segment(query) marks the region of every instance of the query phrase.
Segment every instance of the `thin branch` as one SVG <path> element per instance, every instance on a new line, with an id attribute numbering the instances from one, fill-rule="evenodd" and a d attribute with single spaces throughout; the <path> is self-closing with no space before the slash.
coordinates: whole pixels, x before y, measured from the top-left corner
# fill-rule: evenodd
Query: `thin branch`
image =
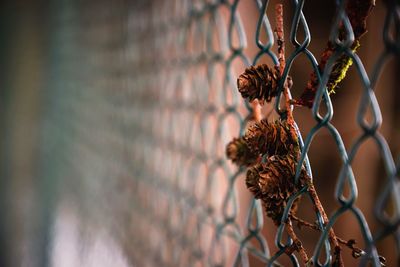
<path id="1" fill-rule="evenodd" d="M 354 52 L 358 49 L 360 39 L 367 31 L 366 25 L 367 19 L 372 10 L 375 5 L 375 0 L 348 0 L 346 6 L 346 13 L 350 21 L 354 34 L 355 40 L 350 49 Z M 345 76 L 348 69 L 352 62 L 348 55 L 343 55 L 334 63 L 327 85 L 329 93 L 334 92 L 336 85 L 342 81 Z M 315 71 L 310 74 L 310 78 L 299 100 L 292 101 L 293 104 L 300 106 L 306 106 L 310 108 L 312 107 L 316 92 L 319 85 L 318 77 Z M 336 50 L 335 46 L 330 40 L 321 56 L 318 67 L 321 73 L 323 72 L 328 61 Z M 343 24 L 338 30 L 339 32 L 339 38 L 342 40 L 346 38 Z"/>
<path id="2" fill-rule="evenodd" d="M 279 65 L 276 67 L 279 71 L 281 77 L 282 77 L 286 65 L 285 56 L 285 48 L 283 18 L 283 5 L 278 3 L 275 7 L 275 11 L 276 27 L 275 32 L 277 37 L 278 53 L 278 57 Z M 290 131 L 293 138 L 297 140 L 297 134 L 295 129 L 295 125 L 292 111 L 291 100 L 290 89 L 292 84 L 292 80 L 289 76 L 284 83 L 283 89 L 283 93 L 285 98 L 285 106 L 287 114 L 287 121 L 290 126 Z"/>
<path id="3" fill-rule="evenodd" d="M 362 256 L 367 254 L 365 251 L 355 245 L 356 241 L 353 239 L 348 240 L 348 241 L 337 236 L 336 237 L 336 238 L 340 244 L 341 244 L 348 248 L 352 250 L 352 255 L 354 258 L 358 258 Z M 302 219 L 298 218 L 295 214 L 290 214 L 289 217 L 294 221 L 297 223 L 297 227 L 300 229 L 304 226 L 317 231 L 321 231 L 320 227 L 315 223 L 311 223 Z M 381 263 L 381 266 L 385 266 L 386 259 L 382 256 L 379 255 L 379 259 Z"/>
<path id="4" fill-rule="evenodd" d="M 283 17 L 283 5 L 278 3 L 275 7 L 276 28 L 275 32 L 277 36 L 278 53 L 279 67 L 280 73 L 282 76 L 285 66 L 285 45 L 284 38 Z"/>
<path id="5" fill-rule="evenodd" d="M 319 199 L 318 195 L 314 186 L 310 178 L 308 176 L 309 182 L 309 187 L 308 191 L 314 203 L 315 209 L 319 212 L 322 217 L 324 225 L 325 223 L 326 225 L 329 221 L 328 217 Z M 338 241 L 333 229 L 331 227 L 328 233 L 328 237 L 332 247 L 334 248 L 335 260 L 338 265 L 335 266 L 344 266 L 343 260 L 340 253 L 341 249 Z"/>
<path id="6" fill-rule="evenodd" d="M 305 265 L 309 262 L 309 258 L 306 251 L 303 246 L 302 243 L 294 231 L 292 223 L 290 218 L 288 218 L 286 224 L 286 231 L 290 237 L 293 241 L 293 242 L 292 246 L 288 248 L 289 249 L 285 251 L 288 255 L 292 254 L 294 249 L 295 250 L 298 251 Z"/>
<path id="7" fill-rule="evenodd" d="M 275 7 L 275 11 L 276 27 L 275 32 L 277 37 L 278 53 L 278 57 L 279 65 L 275 67 L 279 70 L 281 78 L 283 75 L 286 63 L 285 58 L 285 48 L 283 18 L 283 5 L 278 3 Z M 292 136 L 293 140 L 297 140 L 297 134 L 295 128 L 295 124 L 293 116 L 292 109 L 290 101 L 291 101 L 290 88 L 292 83 L 289 77 L 284 83 L 283 89 L 283 93 L 285 98 L 285 106 L 287 114 L 287 122 L 290 128 L 290 133 Z M 287 223 L 286 230 L 288 234 L 292 239 L 294 243 L 292 249 L 295 248 L 299 253 L 305 265 L 307 265 L 309 261 L 309 258 L 301 242 L 298 238 L 293 229 L 292 223 L 290 218 L 288 218 Z"/>
<path id="8" fill-rule="evenodd" d="M 262 118 L 261 109 L 261 105 L 260 105 L 258 100 L 256 99 L 251 102 L 252 108 L 253 113 L 252 113 L 254 121 L 259 122 Z"/>

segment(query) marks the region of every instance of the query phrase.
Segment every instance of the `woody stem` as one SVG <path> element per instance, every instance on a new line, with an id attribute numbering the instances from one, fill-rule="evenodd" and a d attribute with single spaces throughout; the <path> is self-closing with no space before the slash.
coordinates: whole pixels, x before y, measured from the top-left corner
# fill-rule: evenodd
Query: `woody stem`
<path id="1" fill-rule="evenodd" d="M 309 187 L 308 191 L 313 201 L 315 208 L 319 213 L 322 217 L 324 225 L 325 223 L 326 225 L 329 221 L 328 217 L 319 199 L 318 195 L 314 186 L 311 180 L 309 180 Z M 328 233 L 328 237 L 331 245 L 334 248 L 335 260 L 338 264 L 338 266 L 344 266 L 343 260 L 341 256 L 339 243 L 333 229 L 331 228 Z"/>
<path id="2" fill-rule="evenodd" d="M 253 100 L 253 102 L 251 102 L 253 114 L 253 117 L 254 121 L 258 122 L 259 121 L 262 119 L 261 110 L 261 106 L 258 101 L 259 100 Z"/>
<path id="3" fill-rule="evenodd" d="M 284 72 L 285 66 L 285 55 L 283 21 L 283 5 L 278 3 L 275 7 L 276 27 L 275 32 L 277 36 L 278 52 L 279 67 L 280 75 L 282 76 Z M 285 97 L 285 104 L 287 115 L 287 121 L 290 128 L 290 132 L 294 140 L 298 139 L 292 110 L 291 101 L 290 89 L 291 85 L 291 80 L 289 77 L 284 83 L 283 93 Z M 317 193 L 311 179 L 309 179 L 309 188 L 308 190 L 313 201 L 316 209 L 320 214 L 323 218 L 324 224 L 328 223 L 328 217 L 320 201 Z M 338 264 L 338 266 L 343 266 L 343 261 L 340 252 L 340 246 L 335 234 L 332 228 L 329 231 L 329 240 L 334 249 L 335 256 L 335 260 Z M 290 229 L 288 227 L 288 232 Z"/>
<path id="4" fill-rule="evenodd" d="M 293 246 L 294 250 L 298 251 L 305 265 L 306 264 L 307 264 L 309 260 L 309 258 L 301 242 L 294 231 L 292 223 L 290 217 L 287 219 L 286 226 L 286 231 L 290 237 L 293 241 Z M 290 252 L 290 250 L 288 254 L 292 254 Z"/>
<path id="5" fill-rule="evenodd" d="M 314 224 L 299 218 L 295 215 L 291 214 L 289 215 L 293 222 L 296 222 L 299 228 L 303 226 L 307 227 L 314 230 L 319 231 L 321 230 L 319 226 L 318 225 L 314 223 Z M 355 243 L 356 242 L 352 243 L 337 236 L 336 235 L 336 239 L 337 239 L 339 243 L 344 245 L 350 249 L 357 252 L 362 253 L 363 251 L 362 249 L 354 245 Z"/>
<path id="6" fill-rule="evenodd" d="M 286 63 L 285 58 L 285 43 L 284 38 L 283 15 L 283 5 L 278 3 L 275 7 L 276 28 L 275 31 L 277 38 L 278 51 L 278 55 L 279 67 L 278 65 L 280 76 L 283 75 Z M 295 139 L 297 135 L 294 125 L 294 121 L 291 104 L 291 97 L 290 93 L 291 81 L 292 80 L 288 79 L 284 82 L 283 88 L 283 92 L 285 99 L 285 107 L 287 114 L 287 121 L 290 126 L 290 132 L 293 138 Z"/>

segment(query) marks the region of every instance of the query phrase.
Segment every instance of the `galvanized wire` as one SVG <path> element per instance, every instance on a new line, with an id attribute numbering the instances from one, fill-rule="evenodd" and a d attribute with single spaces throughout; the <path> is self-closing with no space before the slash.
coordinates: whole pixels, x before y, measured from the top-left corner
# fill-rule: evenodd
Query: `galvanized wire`
<path id="1" fill-rule="evenodd" d="M 249 266 L 249 257 L 255 257 L 268 266 L 280 266 L 279 261 L 291 241 L 286 238 L 283 223 L 276 232 L 275 244 L 269 244 L 262 233 L 264 217 L 260 201 L 252 199 L 246 207 L 237 184 L 243 184 L 244 169 L 232 168 L 225 158 L 224 147 L 233 136 L 243 134 L 252 111 L 251 105 L 243 101 L 236 89 L 236 74 L 248 66 L 267 61 L 277 65 L 272 22 L 268 10 L 275 8 L 267 1 L 183 1 L 163 1 L 115 1 L 111 4 L 106 1 L 61 2 L 53 7 L 52 64 L 50 87 L 46 92 L 43 139 L 46 143 L 43 153 L 44 177 L 58 178 L 53 187 L 78 203 L 82 213 L 90 214 L 90 221 L 100 221 L 117 237 L 134 266 Z M 284 1 L 285 10 L 293 9 L 289 38 L 293 51 L 289 54 L 283 76 L 287 76 L 296 60 L 303 54 L 318 75 L 320 83 L 312 109 L 314 125 L 310 131 L 303 134 L 301 163 L 305 162 L 308 173 L 312 174 L 307 154 L 314 138 L 321 130 L 326 129 L 335 143 L 341 158 L 342 167 L 336 182 L 335 198 L 339 206 L 330 216 L 328 225 L 324 224 L 320 213 L 315 214 L 322 232 L 313 252 L 314 266 L 331 266 L 331 257 L 325 257 L 325 262 L 319 262 L 323 255 L 330 255 L 332 250 L 327 239 L 328 232 L 345 212 L 353 214 L 364 239 L 366 255 L 361 256 L 360 263 L 380 266 L 376 243 L 390 235 L 395 238 L 397 256 L 400 250 L 400 237 L 398 229 L 400 222 L 399 162 L 395 162 L 385 138 L 379 133 L 382 117 L 374 90 L 384 65 L 389 58 L 400 54 L 400 7 L 397 1 L 387 1 L 387 11 L 383 38 L 385 46 L 371 74 L 367 73 L 360 57 L 350 49 L 355 37 L 344 9 L 345 1 L 336 1 L 337 12 L 331 30 L 330 40 L 335 44 L 339 25 L 344 24 L 346 41 L 338 44 L 323 73 L 319 72 L 317 58 L 309 49 L 311 34 L 303 11 L 305 0 Z M 343 53 L 352 58 L 363 91 L 356 122 L 362 133 L 350 147 L 345 147 L 340 133 L 331 122 L 334 110 L 326 85 L 335 60 Z M 384 189 L 376 202 L 375 215 L 381 225 L 377 232 L 372 232 L 361 210 L 355 204 L 358 191 L 352 163 L 361 145 L 369 140 L 376 143 L 385 166 Z M 244 2 L 258 11 L 257 27 L 249 29 L 243 26 L 242 17 L 250 15 L 239 13 L 238 5 Z M 301 265 L 294 254 L 290 254 L 290 260 L 294 267 Z M 284 116 L 278 96 L 275 106 L 276 112 Z M 394 210 L 390 218 L 385 212 L 386 205 L 392 205 Z M 246 49 L 251 43 L 257 48 L 253 56 Z M 308 194 L 306 187 L 289 200 Z M 286 221 L 290 208 L 288 204 L 282 221 Z M 245 211 L 246 219 L 241 223 L 240 211 Z M 247 38 L 252 30 L 256 39 Z M 295 181 L 301 172 L 299 163 Z M 297 121 L 300 133 L 303 122 Z M 372 119 L 364 119 L 369 111 Z M 53 201 L 62 198 L 55 194 Z M 301 42 L 299 32 L 304 33 Z M 276 231 L 269 229 L 270 236 Z M 350 193 L 344 193 L 347 186 Z"/>

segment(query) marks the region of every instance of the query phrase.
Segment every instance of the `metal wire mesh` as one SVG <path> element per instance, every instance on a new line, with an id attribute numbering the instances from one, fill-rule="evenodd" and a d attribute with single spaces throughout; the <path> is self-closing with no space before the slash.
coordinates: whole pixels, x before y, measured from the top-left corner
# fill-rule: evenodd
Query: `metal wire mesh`
<path id="1" fill-rule="evenodd" d="M 295 253 L 286 257 L 285 249 L 289 244 L 282 225 L 277 229 L 265 224 L 261 203 L 251 198 L 244 185 L 242 169 L 237 169 L 225 159 L 224 149 L 230 139 L 243 133 L 252 111 L 250 103 L 245 103 L 237 92 L 236 77 L 245 67 L 263 62 L 277 64 L 271 13 L 275 2 L 265 1 L 138 1 L 131 3 L 120 1 L 107 1 L 60 2 L 51 9 L 54 14 L 51 39 L 51 78 L 44 98 L 43 143 L 43 183 L 48 193 L 42 198 L 47 207 L 42 213 L 50 225 L 58 204 L 63 198 L 74 202 L 89 226 L 100 223 L 116 238 L 133 266 L 257 266 L 300 265 Z M 297 123 L 304 136 L 301 161 L 306 161 L 310 174 L 313 163 L 308 161 L 307 154 L 313 143 L 313 138 L 325 129 L 339 151 L 341 166 L 336 182 L 334 195 L 337 205 L 330 215 L 330 222 L 319 235 L 312 249 L 315 267 L 331 265 L 329 242 L 326 235 L 343 214 L 353 214 L 363 238 L 362 243 L 366 252 L 357 263 L 380 266 L 376 245 L 390 235 L 395 239 L 395 256 L 399 256 L 400 240 L 398 228 L 400 221 L 399 163 L 396 165 L 387 142 L 379 130 L 382 118 L 374 89 L 389 57 L 398 58 L 400 51 L 400 7 L 397 1 L 385 1 L 386 11 L 383 33 L 384 49 L 368 74 L 362 60 L 350 47 L 354 37 L 344 7 L 344 1 L 335 1 L 336 12 L 330 29 L 325 29 L 334 43 L 340 22 L 345 25 L 349 42 L 338 45 L 324 72 L 319 77 L 321 82 L 312 111 L 308 115 L 313 121 L 309 130 L 304 131 L 302 121 L 298 118 Z M 362 91 L 356 119 L 347 118 L 362 131 L 352 145 L 345 146 L 340 132 L 332 122 L 333 104 L 325 89 L 333 63 L 343 53 L 349 55 L 360 81 L 357 87 Z M 385 170 L 380 181 L 383 189 L 375 201 L 375 215 L 380 224 L 372 231 L 362 212 L 355 203 L 358 196 L 358 177 L 353 173 L 352 164 L 362 145 L 372 140 L 378 148 Z M 288 50 L 285 75 L 297 76 L 292 67 L 302 55 L 307 65 L 318 73 L 317 57 L 309 49 L 311 34 L 303 11 L 306 0 L 283 2 L 288 19 L 285 23 Z M 279 114 L 279 97 L 275 105 L 264 107 Z M 322 217 L 317 211 L 313 217 L 321 224 Z M 253 20 L 254 26 L 244 25 L 243 20 Z M 337 93 L 346 95 L 347 87 Z M 293 198 L 308 192 L 303 190 Z M 386 212 L 391 207 L 391 216 Z"/>

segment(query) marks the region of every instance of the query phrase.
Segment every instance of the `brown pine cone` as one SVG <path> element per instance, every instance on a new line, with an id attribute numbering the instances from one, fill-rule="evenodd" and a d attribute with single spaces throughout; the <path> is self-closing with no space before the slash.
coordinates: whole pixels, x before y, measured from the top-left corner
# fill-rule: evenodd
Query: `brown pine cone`
<path id="1" fill-rule="evenodd" d="M 246 142 L 243 137 L 241 138 L 234 138 L 231 142 L 227 144 L 226 149 L 226 154 L 228 158 L 232 160 L 232 162 L 239 166 L 250 166 L 256 163 L 258 158 L 259 157 L 257 153 L 253 153 L 255 152 L 249 148 L 247 143 Z"/>
<path id="2" fill-rule="evenodd" d="M 238 90 L 241 94 L 243 98 L 248 98 L 249 102 L 257 98 L 261 102 L 265 101 L 270 102 L 272 98 L 276 96 L 278 92 L 278 85 L 280 77 L 279 71 L 274 68 L 270 68 L 265 64 L 261 64 L 256 67 L 252 66 L 246 69 L 244 73 L 240 75 L 237 81 Z"/>
<path id="3" fill-rule="evenodd" d="M 262 120 L 259 122 L 257 122 L 249 127 L 243 139 L 247 142 L 249 148 L 252 150 L 254 154 L 266 154 L 270 156 L 273 155 L 285 155 L 289 153 L 294 154 L 298 148 L 298 139 L 294 140 L 291 136 L 289 126 L 286 121 L 282 121 L 278 120 L 273 122 L 269 122 L 266 120 Z"/>
<path id="4" fill-rule="evenodd" d="M 246 178 L 246 184 L 249 190 L 254 194 L 255 198 L 262 200 L 267 216 L 271 218 L 277 226 L 279 225 L 289 197 L 298 191 L 305 184 L 307 177 L 306 171 L 303 167 L 302 169 L 298 186 L 294 184 L 294 179 L 297 162 L 292 156 L 288 155 L 284 156 L 271 156 L 266 163 L 260 163 L 250 168 L 247 173 Z M 291 207 L 291 213 L 295 213 L 299 199 L 298 197 Z"/>

